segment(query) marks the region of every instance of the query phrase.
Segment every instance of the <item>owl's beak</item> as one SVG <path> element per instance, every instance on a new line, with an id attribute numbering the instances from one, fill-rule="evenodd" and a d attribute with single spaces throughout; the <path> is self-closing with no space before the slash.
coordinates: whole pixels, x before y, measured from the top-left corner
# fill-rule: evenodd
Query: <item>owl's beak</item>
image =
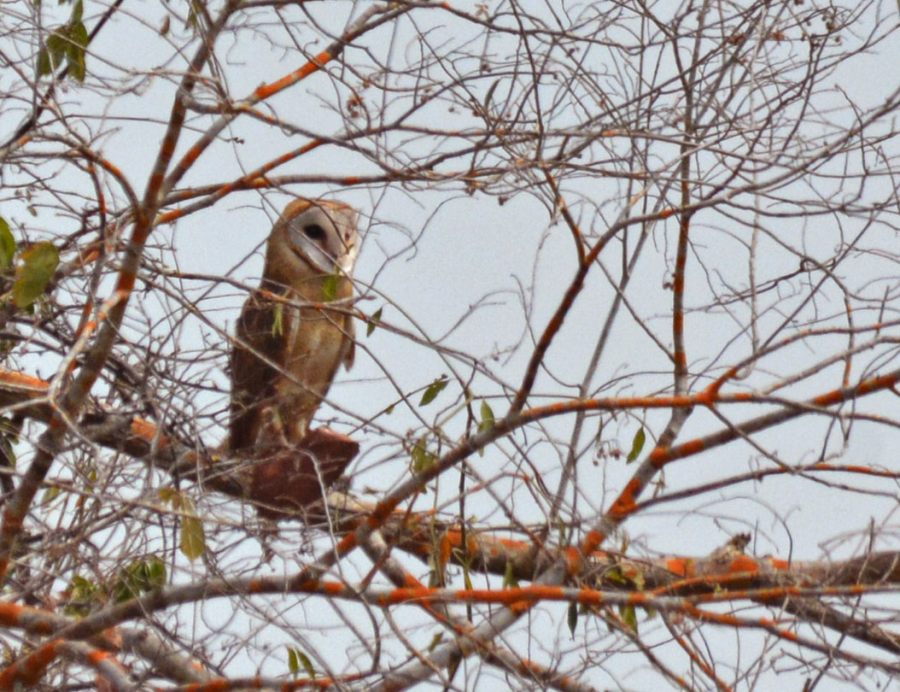
<path id="1" fill-rule="evenodd" d="M 339 268 L 342 273 L 349 275 L 355 263 L 356 255 L 355 251 L 350 254 L 344 255 L 336 264 L 337 268 Z"/>

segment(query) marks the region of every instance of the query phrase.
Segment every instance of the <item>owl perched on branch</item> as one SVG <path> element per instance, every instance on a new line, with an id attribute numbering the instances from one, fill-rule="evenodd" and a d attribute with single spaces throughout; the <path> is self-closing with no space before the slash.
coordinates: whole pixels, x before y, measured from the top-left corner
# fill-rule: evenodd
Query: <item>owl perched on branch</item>
<path id="1" fill-rule="evenodd" d="M 262 284 L 246 300 L 239 319 L 230 364 L 232 383 L 229 446 L 232 452 L 244 452 L 259 457 L 276 450 L 300 446 L 317 409 L 326 394 L 340 364 L 351 367 L 354 356 L 353 324 L 349 315 L 323 307 L 323 303 L 352 297 L 353 288 L 350 276 L 358 251 L 357 211 L 344 204 L 327 200 L 295 199 L 285 209 L 268 238 Z"/>

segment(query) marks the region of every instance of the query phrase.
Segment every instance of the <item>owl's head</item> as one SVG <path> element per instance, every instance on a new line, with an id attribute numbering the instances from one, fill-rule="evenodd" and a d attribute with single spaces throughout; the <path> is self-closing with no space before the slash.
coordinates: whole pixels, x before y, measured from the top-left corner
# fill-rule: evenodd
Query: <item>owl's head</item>
<path id="1" fill-rule="evenodd" d="M 351 274 L 359 249 L 359 235 L 357 227 L 358 212 L 344 203 L 327 200 L 313 200 L 300 198 L 293 201 L 286 207 L 276 226 L 269 244 L 268 254 L 275 252 L 288 254 L 322 274 L 333 274 L 337 272 Z M 288 259 L 282 255 L 281 261 Z"/>

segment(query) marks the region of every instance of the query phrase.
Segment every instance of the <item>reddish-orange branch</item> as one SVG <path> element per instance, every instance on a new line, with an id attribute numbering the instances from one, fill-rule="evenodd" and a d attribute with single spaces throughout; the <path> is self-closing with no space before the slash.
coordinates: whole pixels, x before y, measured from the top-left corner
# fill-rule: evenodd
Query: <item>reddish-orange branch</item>
<path id="1" fill-rule="evenodd" d="M 900 380 L 900 369 L 864 380 L 851 387 L 842 387 L 813 398 L 799 405 L 785 406 L 777 411 L 736 425 L 702 438 L 697 438 L 672 447 L 657 446 L 637 470 L 629 482 L 615 500 L 598 525 L 587 534 L 582 545 L 581 554 L 586 555 L 593 553 L 603 542 L 612 530 L 620 524 L 635 511 L 638 499 L 658 470 L 671 462 L 709 450 L 749 435 L 807 414 L 812 410 L 827 407 L 891 388 Z"/>
<path id="2" fill-rule="evenodd" d="M 239 189 L 247 189 L 257 181 L 257 187 L 269 186 L 264 176 L 275 168 L 314 150 L 323 144 L 324 140 L 317 139 L 275 158 L 259 168 L 233 181 L 223 185 L 206 199 L 202 201 L 202 206 L 210 206 L 218 200 Z M 192 207 L 171 210 L 159 215 L 154 225 L 161 225 L 172 222 L 190 213 Z"/>
<path id="3" fill-rule="evenodd" d="M 324 50 L 299 68 L 271 83 L 262 85 L 253 92 L 252 102 L 255 103 L 267 99 L 302 80 L 320 69 L 335 57 L 336 51 Z M 342 43 L 346 42 L 345 38 Z"/>
<path id="4" fill-rule="evenodd" d="M 0 689 L 12 690 L 24 685 L 29 686 L 36 685 L 42 676 L 47 666 L 56 659 L 60 642 L 56 639 L 43 645 L 23 659 L 8 666 L 0 673 Z"/>
<path id="5" fill-rule="evenodd" d="M 826 596 L 845 597 L 900 589 L 900 561 L 895 553 L 872 554 L 841 563 L 788 563 L 770 558 L 759 559 L 739 553 L 726 558 L 716 554 L 704 559 L 671 558 L 663 562 L 670 570 L 687 578 L 669 580 L 669 588 L 642 589 L 648 582 L 642 575 L 653 575 L 643 563 L 623 560 L 617 565 L 594 571 L 602 578 L 606 574 L 613 589 L 604 591 L 586 586 L 570 587 L 542 584 L 506 589 L 444 589 L 423 587 L 413 576 L 400 575 L 399 580 L 407 586 L 393 589 L 375 589 L 297 576 L 285 582 L 284 578 L 268 577 L 209 582 L 168 588 L 130 602 L 114 605 L 61 629 L 61 619 L 53 619 L 32 608 L 0 603 L 0 623 L 7 627 L 20 627 L 30 632 L 55 633 L 57 638 L 2 673 L 10 680 L 32 681 L 66 642 L 95 636 L 129 619 L 196 600 L 240 594 L 282 594 L 289 591 L 368 602 L 385 608 L 405 603 L 425 607 L 437 603 L 467 603 L 500 604 L 519 608 L 542 601 L 569 601 L 593 606 L 628 605 L 643 608 L 667 609 L 710 621 L 698 604 L 732 602 L 742 600 L 776 604 Z M 502 541 L 505 550 L 517 548 L 513 541 Z"/>
<path id="6" fill-rule="evenodd" d="M 467 639 L 471 644 L 472 649 L 477 651 L 484 659 L 544 682 L 552 682 L 552 686 L 558 689 L 575 691 L 581 689 L 580 685 L 566 676 L 549 670 L 538 663 L 521 657 L 498 647 L 494 642 L 473 636 L 474 627 L 470 623 L 453 618 L 440 605 L 427 602 L 416 603 L 437 621 L 452 631 L 456 636 Z M 385 573 L 396 587 L 417 590 L 428 588 L 391 556 L 380 534 L 376 531 L 365 547 L 367 553 L 381 571 Z M 438 564 L 434 568 L 442 571 L 448 560 L 452 549 L 446 533 L 440 541 L 439 551 L 441 555 Z"/>
<path id="7" fill-rule="evenodd" d="M 322 69 L 325 65 L 339 56 L 352 41 L 378 26 L 389 18 L 393 18 L 409 10 L 409 8 L 392 8 L 386 11 L 379 5 L 373 5 L 363 12 L 343 34 L 323 51 L 296 69 L 271 83 L 259 86 L 243 103 L 237 111 L 221 117 L 195 142 L 174 167 L 163 185 L 164 192 L 171 190 L 211 144 L 222 130 L 245 109 L 249 108 L 289 88 Z M 379 21 L 371 21 L 379 13 L 383 15 Z"/>
<path id="8" fill-rule="evenodd" d="M 283 594 L 286 588 L 295 592 L 366 601 L 384 607 L 405 604 L 425 606 L 436 603 L 487 603 L 511 605 L 544 601 L 568 601 L 594 606 L 623 605 L 679 611 L 708 620 L 704 612 L 697 609 L 698 604 L 752 600 L 759 603 L 782 603 L 787 599 L 805 599 L 832 596 L 844 597 L 900 588 L 900 562 L 894 553 L 866 555 L 843 563 L 793 563 L 738 554 L 727 560 L 714 556 L 704 559 L 671 558 L 664 563 L 674 572 L 680 572 L 689 578 L 671 581 L 668 588 L 640 590 L 637 579 L 628 587 L 625 565 L 614 582 L 618 589 L 603 591 L 585 586 L 579 588 L 537 584 L 507 589 L 445 589 L 424 587 L 412 576 L 400 578 L 409 586 L 392 589 L 361 589 L 341 582 L 291 579 L 287 586 L 281 578 L 259 578 L 176 587 L 124 604 L 118 605 L 63 630 L 57 620 L 32 608 L 0 602 L 0 624 L 6 627 L 19 627 L 31 632 L 49 634 L 55 631 L 58 637 L 3 673 L 10 679 L 27 681 L 36 679 L 40 668 L 52 660 L 61 642 L 92 636 L 127 619 L 198 598 L 209 598 L 239 593 Z M 641 563 L 629 562 L 632 570 L 642 570 Z M 505 548 L 517 547 L 507 540 Z"/>
<path id="9" fill-rule="evenodd" d="M 67 642 L 62 639 L 50 639 L 24 658 L 9 665 L 0 672 L 0 689 L 14 689 L 18 686 L 37 684 L 47 667 L 61 654 L 78 654 L 79 658 L 96 669 L 102 676 L 106 670 L 110 675 L 120 675 L 123 668 L 114 656 L 107 651 L 82 644 L 77 652 L 68 651 Z M 43 610 L 0 601 L 0 625 L 9 628 L 18 628 L 32 634 L 49 635 L 71 623 L 68 619 Z M 98 644 L 115 651 L 119 648 L 103 634 Z"/>
<path id="10" fill-rule="evenodd" d="M 454 592 L 453 599 L 509 604 L 521 609 L 538 599 L 558 599 L 566 597 L 566 592 L 555 586 L 542 586 L 527 592 L 510 590 L 500 596 L 482 591 Z M 36 415 L 47 406 L 41 401 L 47 392 L 47 383 L 18 373 L 0 371 L 0 383 L 7 385 L 0 389 L 0 400 L 11 396 L 19 402 L 36 401 Z M 338 554 L 344 554 L 353 548 L 361 538 L 391 520 L 398 520 L 394 511 L 404 494 L 398 493 L 377 505 L 355 532 L 347 535 L 338 545 Z M 697 586 L 724 585 L 737 586 L 754 574 L 765 576 L 766 572 L 782 565 L 774 564 L 759 570 L 751 557 L 739 556 L 732 566 L 729 579 L 712 579 L 707 575 L 699 582 L 686 582 L 679 588 L 689 591 Z M 830 404 L 893 386 L 900 376 L 898 371 L 859 383 L 856 387 L 832 391 L 817 397 L 815 401 L 821 405 Z M 714 435 L 704 441 L 694 441 L 657 455 L 658 463 L 663 464 L 709 446 L 720 444 L 737 435 L 736 431 L 726 431 L 727 434 Z M 291 581 L 291 589 L 315 591 L 334 596 L 341 595 L 342 585 L 318 584 L 315 572 L 305 571 Z M 465 547 L 471 552 L 480 545 L 489 549 L 484 562 L 502 556 L 505 562 L 516 547 L 514 542 L 507 540 L 496 541 L 493 545 L 467 538 Z M 765 416 L 740 426 L 742 430 L 755 430 L 787 420 L 805 409 L 796 407 Z M 385 597 L 386 604 L 430 597 L 427 589 L 417 586 Z M 666 565 L 671 570 L 689 577 L 696 575 L 697 563 L 672 558 Z M 739 592 L 742 598 L 757 598 L 804 594 L 800 591 L 779 587 L 781 591 L 767 592 L 756 590 Z M 146 441 L 156 436 L 156 429 L 151 423 L 138 420 L 131 423 L 131 432 Z M 584 554 L 569 550 L 564 557 L 572 573 L 586 566 Z M 500 420 L 491 434 L 500 437 L 515 427 L 513 423 Z M 641 605 L 656 597 L 652 593 L 631 595 L 630 604 Z M 579 602 L 599 603 L 598 597 L 585 591 L 578 594 Z M 455 451 L 461 459 L 477 447 L 469 440 L 469 448 L 464 446 Z M 640 490 L 632 482 L 621 497 L 637 496 Z M 461 543 L 462 535 L 449 532 L 446 541 Z M 452 463 L 452 457 L 446 457 L 441 463 Z M 258 588 L 265 590 L 265 583 L 259 583 Z M 478 442 L 485 445 L 490 436 Z M 258 590 L 251 585 L 250 592 Z"/>
<path id="11" fill-rule="evenodd" d="M 133 228 L 130 240 L 125 252 L 113 295 L 106 301 L 95 325 L 86 324 L 82 340 L 94 329 L 97 333 L 92 345 L 85 351 L 81 367 L 70 383 L 63 382 L 59 399 L 53 403 L 47 428 L 41 436 L 34 459 L 5 506 L 0 531 L 0 581 L 5 579 L 18 535 L 35 496 L 61 447 L 70 420 L 77 420 L 89 394 L 101 372 L 117 339 L 136 277 L 144 247 L 152 228 L 152 221 L 160 202 L 165 171 L 174 153 L 186 114 L 185 96 L 191 92 L 220 30 L 227 20 L 231 6 L 224 9 L 199 46 L 179 86 L 178 95 L 172 102 L 168 124 L 141 202 L 132 212 Z"/>
<path id="12" fill-rule="evenodd" d="M 427 555 L 431 548 L 431 538 L 429 532 L 417 537 L 423 517 L 393 513 L 400 501 L 396 497 L 368 509 L 368 516 L 349 520 L 346 526 L 367 531 L 387 525 L 394 541 L 401 543 L 406 550 Z M 35 405 L 21 409 L 25 414 L 47 421 L 51 411 L 43 399 L 47 392 L 47 382 L 18 372 L 0 369 L 0 405 L 21 406 L 31 400 Z M 114 445 L 139 458 L 146 458 L 152 447 L 164 467 L 183 453 L 194 454 L 193 450 L 182 450 L 160 433 L 153 423 L 135 417 L 130 423 L 131 437 L 97 441 Z M 478 556 L 479 562 L 502 575 L 507 558 L 519 564 L 520 557 L 534 550 L 532 545 L 515 541 L 489 538 L 481 534 L 469 531 L 466 548 L 470 555 Z M 900 370 L 859 383 L 856 387 L 823 394 L 818 400 L 833 402 L 889 388 L 900 379 Z M 654 460 L 661 464 L 701 450 L 722 444 L 738 435 L 736 431 L 729 431 L 655 453 Z M 629 505 L 628 500 L 638 497 L 641 489 L 638 481 L 633 478 L 609 513 L 617 520 L 624 520 L 637 505 Z M 786 420 L 805 409 L 798 407 L 777 412 L 746 423 L 739 428 L 754 430 Z M 558 558 L 565 559 L 571 573 L 577 573 L 585 560 L 604 554 L 591 550 L 588 554 L 573 548 Z M 571 405 L 567 403 L 527 410 L 518 420 L 519 425 L 543 416 L 555 415 Z M 349 550 L 356 546 L 357 537 L 352 532 L 343 538 L 340 544 L 340 551 Z M 461 547 L 461 532 L 450 530 L 445 538 L 451 546 Z M 653 397 L 641 398 L 618 399 L 624 407 L 654 401 Z M 241 496 L 246 491 L 238 485 L 230 488 L 214 487 Z M 500 427 L 503 421 L 499 421 L 494 434 L 499 437 L 515 426 Z M 662 397 L 670 404 L 688 403 L 677 397 Z M 673 566 L 672 570 L 687 575 L 691 574 Z M 601 400 L 610 406 L 616 400 Z M 466 449 L 459 449 L 458 454 L 465 455 Z M 523 566 L 523 573 L 534 574 Z M 221 474 L 213 474 L 222 483 Z M 196 458 L 190 465 L 196 467 Z M 486 435 L 483 444 L 490 438 Z"/>

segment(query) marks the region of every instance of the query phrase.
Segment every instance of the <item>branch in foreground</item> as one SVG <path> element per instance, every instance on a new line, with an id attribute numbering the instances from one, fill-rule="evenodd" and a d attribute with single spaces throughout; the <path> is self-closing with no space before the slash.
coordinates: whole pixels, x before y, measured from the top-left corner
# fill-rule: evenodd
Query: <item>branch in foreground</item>
<path id="1" fill-rule="evenodd" d="M 323 518 L 323 489 L 335 482 L 359 451 L 358 444 L 346 436 L 327 429 L 311 430 L 300 448 L 281 452 L 266 460 L 249 463 L 241 459 L 222 457 L 215 452 L 190 448 L 167 436 L 152 423 L 140 418 L 107 412 L 94 405 L 80 420 L 79 432 L 89 441 L 123 453 L 163 469 L 176 477 L 200 483 L 204 487 L 254 504 L 262 517 L 273 519 L 298 518 L 311 522 Z M 48 399 L 48 382 L 0 367 L 0 407 L 12 409 L 19 415 L 46 423 L 52 419 L 53 407 Z"/>

